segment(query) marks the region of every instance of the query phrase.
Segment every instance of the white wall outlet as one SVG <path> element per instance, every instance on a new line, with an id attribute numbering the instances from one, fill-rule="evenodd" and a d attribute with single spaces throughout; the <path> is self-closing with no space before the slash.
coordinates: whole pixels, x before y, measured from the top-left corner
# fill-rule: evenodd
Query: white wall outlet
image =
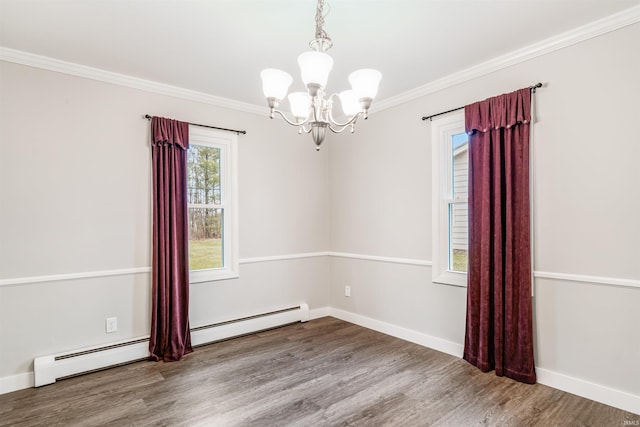
<path id="1" fill-rule="evenodd" d="M 106 318 L 106 333 L 112 333 L 117 331 L 117 317 L 113 317 L 109 318 Z"/>
<path id="2" fill-rule="evenodd" d="M 351 295 L 351 287 L 349 286 L 345 286 L 345 297 L 350 297 Z"/>

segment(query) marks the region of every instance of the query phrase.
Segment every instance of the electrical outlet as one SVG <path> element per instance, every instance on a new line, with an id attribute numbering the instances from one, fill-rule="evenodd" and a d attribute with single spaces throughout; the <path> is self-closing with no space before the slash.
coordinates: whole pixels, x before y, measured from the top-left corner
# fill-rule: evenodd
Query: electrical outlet
<path id="1" fill-rule="evenodd" d="M 113 317 L 109 318 L 106 318 L 106 333 L 112 333 L 117 331 L 117 317 Z"/>
<path id="2" fill-rule="evenodd" d="M 345 297 L 350 297 L 351 295 L 351 287 L 349 286 L 345 286 Z"/>

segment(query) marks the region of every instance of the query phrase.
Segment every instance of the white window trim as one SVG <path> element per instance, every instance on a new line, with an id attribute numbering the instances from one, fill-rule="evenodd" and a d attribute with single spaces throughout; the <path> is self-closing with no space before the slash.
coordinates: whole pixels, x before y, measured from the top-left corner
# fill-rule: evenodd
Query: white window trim
<path id="1" fill-rule="evenodd" d="M 467 287 L 467 274 L 463 272 L 456 272 L 449 269 L 449 233 L 448 226 L 449 220 L 448 203 L 452 201 L 448 191 L 451 186 L 451 174 L 452 163 L 446 154 L 451 152 L 452 136 L 465 131 L 464 110 L 433 119 L 431 125 L 432 157 L 432 253 L 432 281 L 436 283 Z"/>
<path id="2" fill-rule="evenodd" d="M 239 277 L 238 221 L 237 204 L 237 135 L 232 133 L 209 128 L 190 125 L 189 130 L 189 138 L 190 144 L 218 148 L 220 149 L 220 162 L 221 200 L 219 205 L 212 206 L 224 209 L 223 234 L 223 267 L 219 268 L 196 270 L 190 271 L 189 279 L 190 283 L 197 283 L 235 278 Z"/>

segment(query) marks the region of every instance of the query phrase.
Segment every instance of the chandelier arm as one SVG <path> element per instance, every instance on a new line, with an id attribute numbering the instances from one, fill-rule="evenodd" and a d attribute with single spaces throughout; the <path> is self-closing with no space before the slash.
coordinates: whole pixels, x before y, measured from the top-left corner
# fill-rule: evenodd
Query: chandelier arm
<path id="1" fill-rule="evenodd" d="M 359 117 L 363 115 L 363 112 L 360 111 L 350 118 L 347 122 L 341 123 L 335 120 L 330 110 L 329 115 L 331 125 L 340 127 L 344 127 L 355 124 L 355 123 Z"/>
<path id="2" fill-rule="evenodd" d="M 275 109 L 273 109 L 271 113 L 271 118 L 273 118 L 273 113 L 277 113 L 279 115 L 289 124 L 293 126 L 302 126 L 306 124 L 310 121 L 310 117 L 306 117 L 308 118 L 302 122 L 295 122 L 288 119 L 284 113 L 279 110 Z"/>
<path id="3" fill-rule="evenodd" d="M 344 125 L 336 125 L 340 128 L 338 129 L 334 129 L 334 126 L 335 125 L 331 124 L 327 126 L 333 133 L 337 133 L 337 134 L 341 133 L 347 129 L 348 128 L 350 128 L 352 133 L 353 133 L 353 123 L 348 123 Z"/>
<path id="4" fill-rule="evenodd" d="M 338 122 L 333 116 L 332 112 L 332 108 L 330 108 L 328 112 L 329 118 L 329 122 L 333 125 L 340 127 L 343 127 L 354 124 L 358 118 L 364 114 L 363 112 L 359 112 L 350 118 L 347 122 L 343 123 Z M 332 102 L 334 97 L 339 97 L 337 93 L 332 93 L 328 100 Z"/>

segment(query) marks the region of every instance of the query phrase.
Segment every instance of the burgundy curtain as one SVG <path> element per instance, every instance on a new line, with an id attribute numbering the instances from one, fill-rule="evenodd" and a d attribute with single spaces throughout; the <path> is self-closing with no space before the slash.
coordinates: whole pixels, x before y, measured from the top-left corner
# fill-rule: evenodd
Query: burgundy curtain
<path id="1" fill-rule="evenodd" d="M 153 191 L 153 249 L 152 272 L 152 307 L 151 328 L 149 348 L 152 360 L 175 361 L 192 351 L 188 315 L 189 290 L 187 194 L 186 177 L 187 159 L 186 155 L 189 143 L 188 123 L 169 119 L 153 117 L 151 123 Z"/>
<path id="2" fill-rule="evenodd" d="M 466 328 L 464 359 L 485 372 L 495 369 L 496 374 L 527 383 L 536 383 L 533 354 L 530 236 L 529 155 L 529 142 L 531 107 L 530 89 L 527 88 L 465 106 L 466 130 L 469 134 L 469 259 Z"/>

